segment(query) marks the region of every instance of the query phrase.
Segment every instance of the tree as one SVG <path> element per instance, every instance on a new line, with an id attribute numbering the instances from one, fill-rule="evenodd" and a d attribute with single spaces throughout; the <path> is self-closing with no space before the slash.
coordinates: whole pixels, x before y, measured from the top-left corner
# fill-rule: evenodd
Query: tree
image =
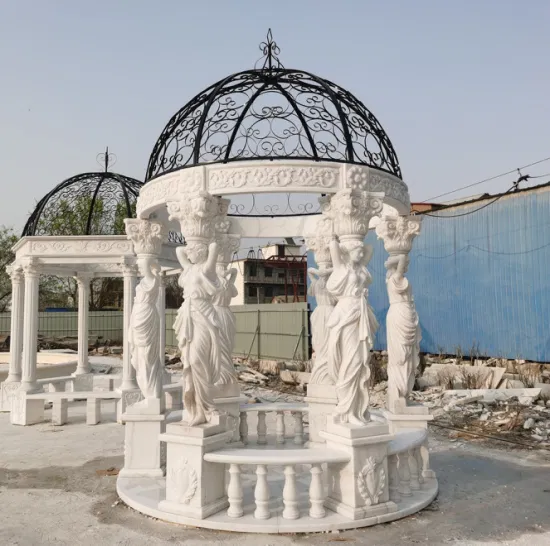
<path id="1" fill-rule="evenodd" d="M 11 299 L 12 286 L 10 277 L 6 270 L 6 266 L 12 263 L 15 258 L 12 248 L 18 240 L 18 238 L 13 229 L 2 225 L 0 228 L 0 312 L 5 312 L 9 310 Z"/>
<path id="2" fill-rule="evenodd" d="M 90 209 L 92 205 L 92 195 L 82 195 L 70 200 L 64 198 L 48 203 L 47 207 L 41 213 L 36 232 L 47 235 L 60 236 L 84 235 L 87 231 Z M 94 234 L 106 234 L 125 235 L 125 230 L 124 220 L 127 216 L 127 208 L 125 202 L 119 201 L 115 204 L 107 202 L 99 195 L 93 204 L 93 209 L 90 221 L 90 232 Z M 76 307 L 78 300 L 78 290 L 76 281 L 71 277 L 50 276 L 43 279 L 49 288 L 41 293 L 40 308 L 51 307 Z M 120 308 L 122 304 L 123 288 L 123 282 L 121 278 L 103 278 L 93 280 L 91 284 L 90 307 L 91 311 L 108 307 Z M 130 207 L 134 217 L 136 205 L 134 201 Z"/>

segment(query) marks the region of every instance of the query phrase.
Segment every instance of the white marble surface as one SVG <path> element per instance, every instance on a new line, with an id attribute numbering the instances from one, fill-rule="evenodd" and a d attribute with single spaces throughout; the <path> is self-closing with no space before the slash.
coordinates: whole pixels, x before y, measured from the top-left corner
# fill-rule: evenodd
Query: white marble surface
<path id="1" fill-rule="evenodd" d="M 165 480 L 148 478 L 119 478 L 117 482 L 117 491 L 122 500 L 129 506 L 149 516 L 174 523 L 219 530 L 239 532 L 271 533 L 321 532 L 365 527 L 396 520 L 417 512 L 431 503 L 437 495 L 438 484 L 436 479 L 426 480 L 421 491 L 415 491 L 414 495 L 400 501 L 396 512 L 353 521 L 343 516 L 327 510 L 326 516 L 321 519 L 312 518 L 308 515 L 309 507 L 309 475 L 300 473 L 297 478 L 300 518 L 293 520 L 282 518 L 283 505 L 282 501 L 283 495 L 284 478 L 282 472 L 275 472 L 270 469 L 268 473 L 268 481 L 270 492 L 269 508 L 272 515 L 268 520 L 255 519 L 253 513 L 255 508 L 253 487 L 256 479 L 254 474 L 242 473 L 244 497 L 243 501 L 244 515 L 239 518 L 229 517 L 225 510 L 201 520 L 164 512 L 158 509 L 159 502 L 165 499 Z"/>

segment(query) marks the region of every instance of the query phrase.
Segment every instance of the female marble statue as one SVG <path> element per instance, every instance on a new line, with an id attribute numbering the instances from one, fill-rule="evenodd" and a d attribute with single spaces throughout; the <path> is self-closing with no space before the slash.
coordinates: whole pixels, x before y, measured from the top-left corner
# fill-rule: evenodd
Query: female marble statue
<path id="1" fill-rule="evenodd" d="M 192 426 L 202 424 L 208 421 L 210 416 L 217 412 L 209 389 L 220 379 L 220 330 L 217 316 L 212 302 L 214 297 L 221 288 L 216 271 L 217 243 L 193 242 L 176 249 L 178 259 L 183 269 L 179 279 L 179 284 L 184 290 L 184 302 L 179 310 L 174 324 L 184 369 L 184 404 L 187 422 Z"/>
<path id="2" fill-rule="evenodd" d="M 334 384 L 328 370 L 328 342 L 329 331 L 327 327 L 327 323 L 336 303 L 336 299 L 329 292 L 326 287 L 327 281 L 333 270 L 332 268 L 309 268 L 307 272 L 310 279 L 310 285 L 308 291 L 308 295 L 316 298 L 317 305 L 310 318 L 312 335 L 312 345 L 315 355 L 313 369 L 310 384 Z"/>
<path id="3" fill-rule="evenodd" d="M 162 371 L 160 359 L 160 318 L 157 307 L 157 303 L 160 284 L 160 268 L 153 257 L 138 258 L 138 265 L 143 277 L 137 287 L 130 319 L 129 334 L 129 345 L 131 349 L 131 363 L 136 371 L 136 379 L 139 387 L 145 399 L 152 398 L 160 399 L 162 392 Z"/>
<path id="4" fill-rule="evenodd" d="M 236 322 L 234 314 L 229 307 L 232 298 L 236 296 L 238 292 L 235 286 L 235 280 L 237 272 L 234 268 L 227 270 L 223 264 L 218 264 L 218 276 L 220 283 L 220 291 L 214 296 L 213 301 L 214 308 L 216 312 L 220 329 L 220 354 L 221 358 L 220 377 L 217 384 L 222 384 L 237 383 L 237 378 L 232 359 L 232 355 L 236 330 Z"/>
<path id="5" fill-rule="evenodd" d="M 333 271 L 327 282 L 327 288 L 331 295 L 337 299 L 337 303 L 327 323 L 329 329 L 328 366 L 329 372 L 335 382 L 338 401 L 335 411 L 339 418 L 340 422 L 361 425 L 369 421 L 368 406 L 369 401 L 367 383 L 370 376 L 369 362 L 370 350 L 374 343 L 374 335 L 378 325 L 375 317 L 367 302 L 367 288 L 371 281 L 371 277 L 366 267 L 372 256 L 373 248 L 357 240 L 347 240 L 340 243 L 333 239 L 330 244 L 330 248 L 333 266 Z"/>
<path id="6" fill-rule="evenodd" d="M 389 258 L 386 262 L 387 273 L 386 280 L 390 306 L 387 315 L 388 376 L 388 399 L 391 411 L 397 399 L 407 399 L 414 385 L 416 369 L 419 363 L 419 356 L 421 333 L 411 288 L 405 276 L 408 267 L 409 259 L 405 253 Z"/>

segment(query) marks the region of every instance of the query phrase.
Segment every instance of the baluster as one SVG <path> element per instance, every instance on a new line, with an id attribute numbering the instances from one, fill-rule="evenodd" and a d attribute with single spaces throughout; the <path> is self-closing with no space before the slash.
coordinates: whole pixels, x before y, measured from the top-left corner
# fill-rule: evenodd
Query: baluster
<path id="1" fill-rule="evenodd" d="M 310 502 L 311 506 L 309 512 L 310 517 L 318 519 L 325 517 L 326 513 L 324 506 L 324 491 L 322 481 L 322 469 L 320 464 L 312 464 L 310 471 L 311 473 L 311 482 L 309 492 Z"/>
<path id="2" fill-rule="evenodd" d="M 410 449 L 408 452 L 409 463 L 410 477 L 410 486 L 411 490 L 416 491 L 420 489 L 419 476 L 419 471 L 416 458 L 414 449 Z"/>
<path id="3" fill-rule="evenodd" d="M 284 519 L 297 519 L 301 516 L 298 507 L 298 497 L 296 485 L 296 473 L 293 465 L 287 465 L 284 470 L 285 480 L 285 484 L 283 490 L 283 499 L 284 507 L 282 515 Z"/>
<path id="4" fill-rule="evenodd" d="M 390 500 L 395 501 L 399 501 L 401 497 L 399 493 L 399 487 L 400 481 L 398 469 L 398 462 L 397 455 L 392 455 L 388 457 L 389 483 L 389 490 Z"/>
<path id="5" fill-rule="evenodd" d="M 294 440 L 294 444 L 301 445 L 303 444 L 303 429 L 302 412 L 292 412 L 294 419 L 294 434 L 295 432 Z"/>
<path id="6" fill-rule="evenodd" d="M 239 431 L 241 443 L 242 442 L 245 446 L 248 442 L 248 429 L 247 416 L 247 412 L 240 412 L 240 418 Z"/>
<path id="7" fill-rule="evenodd" d="M 241 482 L 240 469 L 239 464 L 230 464 L 229 472 L 230 476 L 230 479 L 228 487 L 228 495 L 229 507 L 227 512 L 227 516 L 237 518 L 243 516 L 244 513 L 243 508 L 243 494 Z"/>
<path id="8" fill-rule="evenodd" d="M 418 479 L 420 486 L 425 482 L 422 472 L 423 462 L 421 453 L 421 449 L 422 448 L 418 447 L 414 450 L 414 453 L 416 460 L 418 472 Z"/>
<path id="9" fill-rule="evenodd" d="M 266 465 L 257 465 L 256 472 L 257 480 L 255 488 L 255 498 L 256 508 L 253 516 L 257 519 L 270 519 L 269 500 L 270 497 L 269 490 L 267 479 L 267 469 Z"/>
<path id="10" fill-rule="evenodd" d="M 410 476 L 409 461 L 408 452 L 402 452 L 397 455 L 398 461 L 398 470 L 400 482 L 399 489 L 399 493 L 403 496 L 411 496 L 412 494 L 410 486 Z"/>
<path id="11" fill-rule="evenodd" d="M 430 469 L 429 458 L 428 441 L 426 440 L 420 447 L 420 456 L 422 460 L 422 475 L 424 479 L 429 478 L 435 478 L 435 474 L 433 470 Z"/>
<path id="12" fill-rule="evenodd" d="M 276 411 L 276 440 L 277 444 L 285 444 L 285 432 L 284 411 Z"/>
<path id="13" fill-rule="evenodd" d="M 266 422 L 266 411 L 258 411 L 257 437 L 257 443 L 261 445 L 267 444 L 267 440 L 266 435 L 267 431 Z"/>

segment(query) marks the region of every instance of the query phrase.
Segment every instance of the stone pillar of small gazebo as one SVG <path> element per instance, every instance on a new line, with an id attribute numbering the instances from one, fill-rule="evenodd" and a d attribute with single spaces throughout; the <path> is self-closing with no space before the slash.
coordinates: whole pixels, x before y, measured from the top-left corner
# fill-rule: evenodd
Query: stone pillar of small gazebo
<path id="1" fill-rule="evenodd" d="M 5 381 L 0 384 L 0 411 L 10 412 L 11 408 L 11 402 L 14 392 L 21 386 L 22 368 L 23 332 L 24 290 L 24 274 L 23 269 L 20 264 L 15 263 L 7 267 L 8 274 L 10 275 L 12 286 L 11 321 L 10 336 L 10 355 L 8 376 Z"/>

